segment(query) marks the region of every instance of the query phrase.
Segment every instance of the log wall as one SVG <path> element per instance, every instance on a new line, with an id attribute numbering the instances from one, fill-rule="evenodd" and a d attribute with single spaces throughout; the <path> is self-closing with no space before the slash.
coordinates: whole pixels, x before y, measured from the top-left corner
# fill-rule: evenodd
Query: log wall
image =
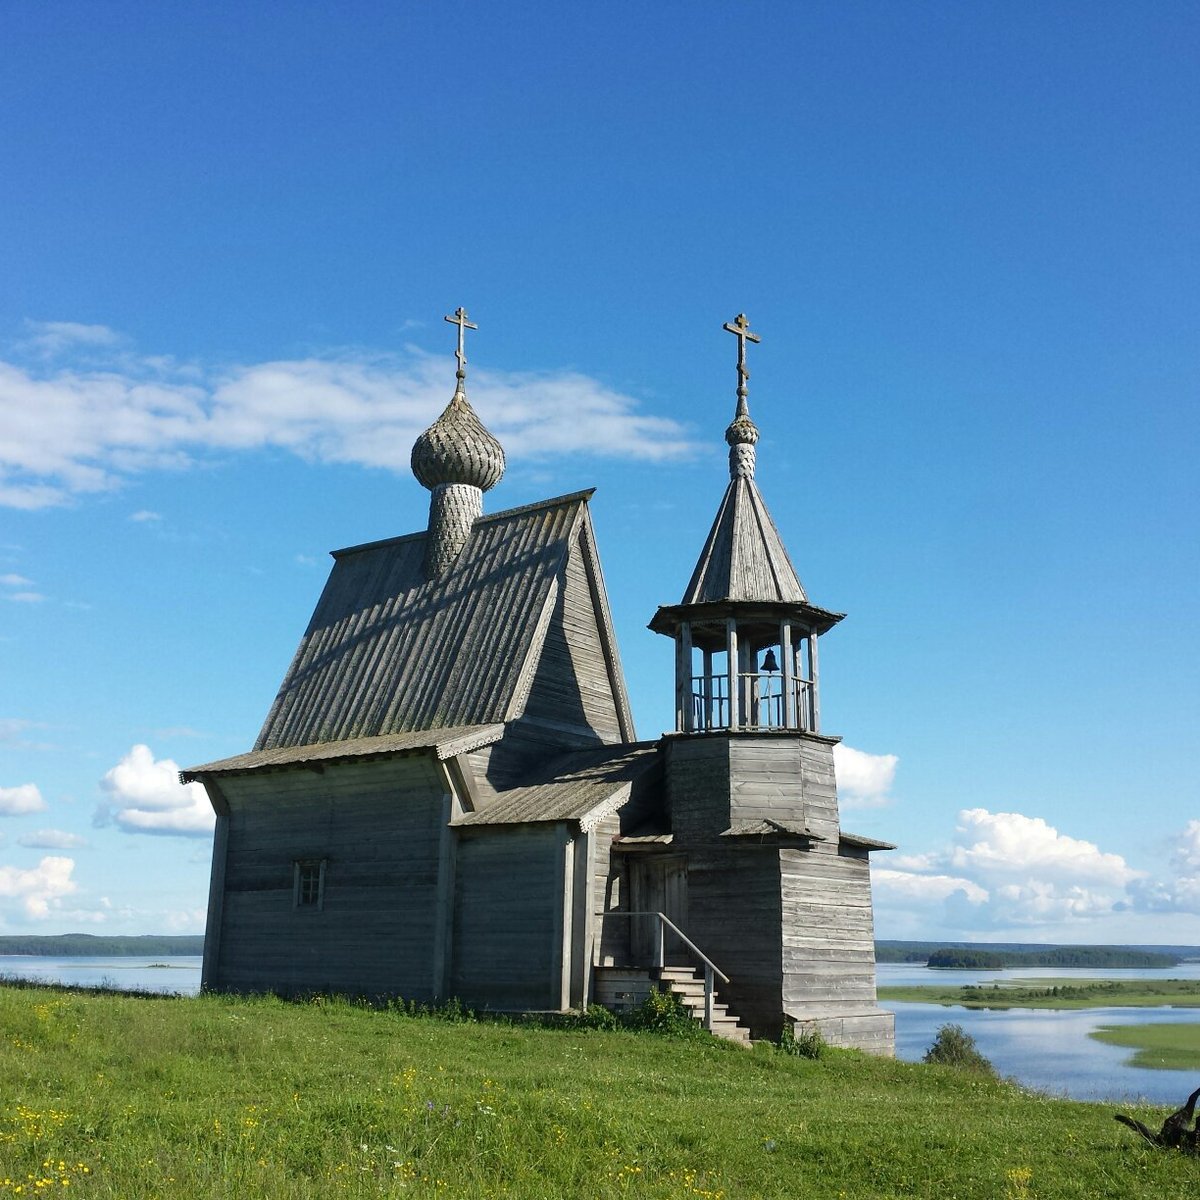
<path id="1" fill-rule="evenodd" d="M 321 773 L 302 768 L 223 778 L 220 786 L 229 806 L 224 865 L 224 893 L 211 986 L 224 990 L 281 992 L 332 991 L 356 994 L 395 994 L 424 1001 L 434 998 L 433 955 L 440 839 L 446 800 L 444 785 L 430 758 L 402 757 L 377 762 L 330 764 Z M 325 862 L 322 905 L 294 905 L 294 876 L 296 860 Z"/>
<path id="2" fill-rule="evenodd" d="M 563 1004 L 564 942 L 569 938 L 570 878 L 561 826 L 549 824 L 468 828 L 460 830 L 458 840 L 451 992 L 469 1006 L 507 1010 L 558 1010 Z"/>

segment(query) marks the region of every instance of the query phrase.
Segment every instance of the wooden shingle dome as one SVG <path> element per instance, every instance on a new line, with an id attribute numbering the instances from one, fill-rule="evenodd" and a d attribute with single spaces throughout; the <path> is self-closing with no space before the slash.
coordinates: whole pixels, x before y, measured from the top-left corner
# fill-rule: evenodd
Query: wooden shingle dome
<path id="1" fill-rule="evenodd" d="M 505 455 L 501 445 L 482 423 L 468 401 L 464 391 L 459 389 L 436 421 L 418 437 L 412 448 L 411 467 L 418 481 L 429 490 L 448 484 L 464 484 L 487 492 L 502 478 L 505 468 Z"/>
<path id="2" fill-rule="evenodd" d="M 466 361 L 464 338 L 465 329 L 476 329 L 461 306 L 445 320 L 458 326 L 456 388 L 452 399 L 436 421 L 417 438 L 411 453 L 411 467 L 418 481 L 432 492 L 424 568 L 426 579 L 439 579 L 450 570 L 469 538 L 474 523 L 482 514 L 482 494 L 498 482 L 505 471 L 505 452 L 495 437 L 486 429 L 470 405 L 465 393 Z"/>

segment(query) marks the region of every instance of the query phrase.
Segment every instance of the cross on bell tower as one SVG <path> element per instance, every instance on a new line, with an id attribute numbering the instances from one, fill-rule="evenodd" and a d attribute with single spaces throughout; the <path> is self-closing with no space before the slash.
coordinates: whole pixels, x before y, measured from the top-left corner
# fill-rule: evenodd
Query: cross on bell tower
<path id="1" fill-rule="evenodd" d="M 674 639 L 676 644 L 676 728 L 678 733 L 773 731 L 818 734 L 820 730 L 817 640 L 843 617 L 810 604 L 754 478 L 758 430 L 748 414 L 746 342 L 761 342 L 743 312 L 723 327 L 738 338 L 736 414 L 724 435 L 730 447 L 730 480 L 715 521 L 681 603 L 659 609 L 649 627 Z"/>
<path id="2" fill-rule="evenodd" d="M 750 341 L 757 344 L 761 342 L 761 336 L 750 331 L 748 317 L 741 312 L 732 323 L 726 322 L 722 328 L 738 337 L 738 351 L 737 368 L 738 380 L 737 395 L 738 399 L 737 416 L 748 415 L 747 403 L 748 389 L 747 383 L 750 373 L 746 365 L 746 342 Z"/>
<path id="3" fill-rule="evenodd" d="M 458 325 L 458 340 L 455 355 L 457 363 L 456 377 L 460 386 L 464 383 L 466 374 L 465 329 L 478 330 L 478 326 L 468 320 L 468 315 L 464 307 L 459 306 L 453 315 L 444 316 L 444 321 Z"/>

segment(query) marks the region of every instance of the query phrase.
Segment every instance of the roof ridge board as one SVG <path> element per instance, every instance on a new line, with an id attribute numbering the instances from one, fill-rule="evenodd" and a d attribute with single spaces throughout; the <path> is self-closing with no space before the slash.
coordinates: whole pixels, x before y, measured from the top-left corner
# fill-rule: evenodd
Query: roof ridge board
<path id="1" fill-rule="evenodd" d="M 586 502 L 597 490 L 593 487 L 574 492 L 480 516 L 473 521 L 473 526 L 491 523 L 538 510 L 580 501 Z M 338 559 L 367 551 L 425 538 L 428 530 L 422 530 L 354 545 L 330 551 L 331 557 Z"/>
<path id="2" fill-rule="evenodd" d="M 572 538 L 580 547 L 600 638 L 619 726 L 626 739 L 631 740 L 636 737 L 636 730 L 608 596 L 594 529 L 589 511 L 585 506 Z"/>
<path id="3" fill-rule="evenodd" d="M 559 577 L 555 575 L 538 609 L 536 619 L 533 623 L 532 636 L 517 672 L 505 717 L 505 722 L 521 719 L 524 715 L 544 647 L 560 592 Z"/>
<path id="4" fill-rule="evenodd" d="M 552 569 L 549 563 L 542 579 L 544 590 L 540 594 L 536 611 L 539 619 L 529 623 L 525 629 L 512 631 L 513 635 L 509 641 L 511 655 L 508 660 L 510 680 L 509 695 L 514 696 L 522 680 L 526 662 L 529 666 L 527 701 L 541 664 L 541 658 L 556 615 L 561 607 L 565 610 L 568 588 L 568 573 L 571 551 L 578 525 L 578 512 L 561 530 L 555 540 L 557 550 Z"/>
<path id="5" fill-rule="evenodd" d="M 561 549 L 558 553 L 558 562 L 552 565 L 548 560 L 540 570 L 529 556 L 565 540 L 560 532 L 543 544 L 542 531 L 531 522 L 518 530 L 516 544 L 506 555 L 500 556 L 501 547 L 493 547 L 489 558 L 510 560 L 491 564 L 490 569 L 500 568 L 503 572 L 492 595 L 492 609 L 508 613 L 514 608 L 514 600 L 523 600 L 540 615 L 552 580 L 559 578 L 565 556 Z M 538 630 L 538 621 L 504 621 L 499 630 L 491 623 L 486 631 L 477 629 L 477 617 L 483 609 L 483 595 L 476 579 L 466 628 L 491 637 L 490 657 L 494 667 L 488 692 L 477 697 L 477 703 L 484 705 L 500 719 L 505 719 L 507 711 L 497 711 L 500 701 L 514 692 L 520 680 L 522 666 L 529 653 Z M 451 684 L 470 668 L 470 656 L 462 654 L 465 644 L 460 645 Z M 526 561 L 522 570 L 515 572 L 509 569 L 513 558 Z M 534 576 L 531 587 L 530 574 Z"/>

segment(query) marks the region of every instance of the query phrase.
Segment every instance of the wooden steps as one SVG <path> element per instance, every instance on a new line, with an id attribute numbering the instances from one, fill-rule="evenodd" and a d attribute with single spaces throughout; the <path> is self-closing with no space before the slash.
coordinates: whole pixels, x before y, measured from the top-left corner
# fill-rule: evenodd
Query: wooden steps
<path id="1" fill-rule="evenodd" d="M 704 1019 L 704 982 L 694 969 L 687 967 L 668 967 L 656 972 L 646 969 L 598 967 L 596 971 L 596 1002 L 615 1011 L 630 1011 L 640 1005 L 652 990 L 667 991 L 673 994 L 701 1025 Z M 713 999 L 711 1030 L 713 1035 L 746 1047 L 751 1045 L 750 1033 L 720 1000 Z"/>

